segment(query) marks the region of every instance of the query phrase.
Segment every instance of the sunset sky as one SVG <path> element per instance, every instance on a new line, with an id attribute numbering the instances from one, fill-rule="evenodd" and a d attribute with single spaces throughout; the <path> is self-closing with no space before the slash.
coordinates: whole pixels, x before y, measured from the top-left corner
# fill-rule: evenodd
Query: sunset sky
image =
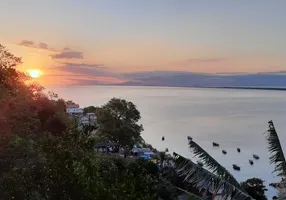
<path id="1" fill-rule="evenodd" d="M 286 70 L 286 0 L 240 0 L 236 1 L 224 0 L 24 0 L 2 0 L 0 4 L 0 22 L 1 26 L 0 43 L 4 45 L 14 54 L 22 57 L 24 63 L 19 69 L 25 71 L 36 69 L 43 71 L 39 81 L 43 84 L 75 84 L 83 82 L 114 83 L 128 81 L 124 73 L 147 71 L 180 71 L 214 73 L 261 72 L 282 71 Z"/>

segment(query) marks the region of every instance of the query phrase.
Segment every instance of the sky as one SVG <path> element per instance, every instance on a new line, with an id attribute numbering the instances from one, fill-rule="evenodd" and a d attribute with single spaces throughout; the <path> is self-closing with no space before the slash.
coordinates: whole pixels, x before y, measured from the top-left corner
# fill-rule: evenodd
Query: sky
<path id="1" fill-rule="evenodd" d="M 84 82 L 99 83 L 116 83 L 130 81 L 124 74 L 157 71 L 172 71 L 210 73 L 246 73 L 286 71 L 286 0 L 241 0 L 237 1 L 221 0 L 99 0 L 1 0 L 0 5 L 0 22 L 1 26 L 0 43 L 6 46 L 9 51 L 22 58 L 23 63 L 18 70 L 27 71 L 33 69 L 41 69 L 42 75 L 38 80 L 43 84 L 79 84 Z"/>

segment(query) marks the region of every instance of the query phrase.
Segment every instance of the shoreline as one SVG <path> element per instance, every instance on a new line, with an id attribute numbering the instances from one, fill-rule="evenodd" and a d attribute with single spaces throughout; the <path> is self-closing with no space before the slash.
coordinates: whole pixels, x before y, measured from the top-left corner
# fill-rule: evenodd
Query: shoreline
<path id="1" fill-rule="evenodd" d="M 93 85 L 96 86 L 116 86 L 133 87 L 155 87 L 172 88 L 191 88 L 208 89 L 233 89 L 256 90 L 267 90 L 282 91 L 286 91 L 286 87 L 262 87 L 256 86 L 258 87 L 252 86 L 232 86 L 234 87 L 230 86 L 171 86 L 153 85 Z"/>
<path id="2" fill-rule="evenodd" d="M 195 88 L 203 88 L 218 89 L 238 89 L 253 90 L 267 90 L 282 91 L 286 91 L 286 88 L 275 88 L 259 87 L 245 87 L 241 86 L 243 87 L 192 87 Z"/>
<path id="3" fill-rule="evenodd" d="M 254 90 L 265 90 L 282 91 L 286 91 L 286 87 L 261 87 L 249 86 L 251 87 L 243 86 L 220 86 L 172 86 L 154 85 L 126 85 L 108 84 L 100 84 L 96 85 L 62 85 L 58 86 L 52 85 L 54 86 L 49 85 L 45 85 L 46 89 L 48 88 L 66 87 L 108 87 L 146 87 L 146 88 L 150 87 L 169 88 L 189 88 L 208 89 L 227 89 Z"/>

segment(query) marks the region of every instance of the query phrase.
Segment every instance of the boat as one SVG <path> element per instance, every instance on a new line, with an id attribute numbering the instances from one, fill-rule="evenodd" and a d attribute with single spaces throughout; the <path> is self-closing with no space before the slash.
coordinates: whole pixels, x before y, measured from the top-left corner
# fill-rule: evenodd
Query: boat
<path id="1" fill-rule="evenodd" d="M 233 165 L 233 169 L 237 171 L 240 171 L 240 167 L 238 165 L 234 164 Z"/>
<path id="2" fill-rule="evenodd" d="M 240 153 L 241 152 L 240 148 L 237 148 L 237 152 Z"/>
<path id="3" fill-rule="evenodd" d="M 227 154 L 226 150 L 222 150 L 223 155 L 224 154 Z"/>
<path id="4" fill-rule="evenodd" d="M 259 156 L 254 154 L 253 153 L 253 158 L 257 160 L 259 159 Z"/>
<path id="5" fill-rule="evenodd" d="M 217 143 L 213 142 L 213 146 L 219 147 L 218 146 L 220 145 Z"/>
<path id="6" fill-rule="evenodd" d="M 162 141 L 166 140 L 165 139 L 164 135 L 162 138 Z"/>
<path id="7" fill-rule="evenodd" d="M 253 160 L 249 160 L 250 165 L 253 165 L 254 164 Z"/>

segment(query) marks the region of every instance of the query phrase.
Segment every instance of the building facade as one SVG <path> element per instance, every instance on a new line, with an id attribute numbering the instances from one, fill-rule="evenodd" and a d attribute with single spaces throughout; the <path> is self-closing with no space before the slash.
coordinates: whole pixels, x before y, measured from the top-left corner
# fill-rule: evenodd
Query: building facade
<path id="1" fill-rule="evenodd" d="M 79 115 L 83 114 L 83 109 L 78 106 L 80 105 L 76 104 L 72 104 L 70 105 L 66 105 L 66 112 L 70 115 Z"/>

